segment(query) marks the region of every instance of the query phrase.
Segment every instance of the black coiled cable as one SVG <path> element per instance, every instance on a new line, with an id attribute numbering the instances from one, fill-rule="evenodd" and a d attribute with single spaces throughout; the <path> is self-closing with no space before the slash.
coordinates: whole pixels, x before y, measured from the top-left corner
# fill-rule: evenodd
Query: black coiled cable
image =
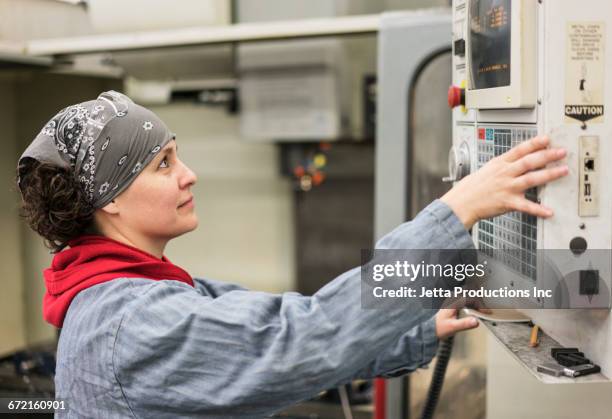
<path id="1" fill-rule="evenodd" d="M 435 412 L 444 381 L 446 371 L 452 352 L 454 337 L 452 336 L 441 342 L 437 355 L 437 359 L 424 407 L 422 413 L 422 419 L 432 419 Z"/>

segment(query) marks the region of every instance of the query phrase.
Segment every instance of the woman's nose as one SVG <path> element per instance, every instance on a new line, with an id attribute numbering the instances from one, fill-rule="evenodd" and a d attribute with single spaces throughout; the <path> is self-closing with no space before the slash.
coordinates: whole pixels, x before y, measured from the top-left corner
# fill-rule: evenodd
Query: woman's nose
<path id="1" fill-rule="evenodd" d="M 181 162 L 182 165 L 184 170 L 181 177 L 181 187 L 183 188 L 187 186 L 195 184 L 197 181 L 197 176 L 194 171 L 191 170 L 188 166 Z"/>

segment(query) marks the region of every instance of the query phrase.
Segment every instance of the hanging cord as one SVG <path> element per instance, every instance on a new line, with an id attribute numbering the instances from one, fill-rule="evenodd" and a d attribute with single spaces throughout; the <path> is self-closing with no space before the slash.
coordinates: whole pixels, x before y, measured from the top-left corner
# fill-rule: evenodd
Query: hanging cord
<path id="1" fill-rule="evenodd" d="M 339 394 L 341 402 L 343 412 L 344 416 L 345 419 L 353 419 L 347 390 L 345 385 L 343 385 L 338 387 Z"/>
<path id="2" fill-rule="evenodd" d="M 435 411 L 444 381 L 446 370 L 451 356 L 454 339 L 454 337 L 452 336 L 442 341 L 437 355 L 437 359 L 430 385 L 427 397 L 422 414 L 422 419 L 433 419 Z"/>

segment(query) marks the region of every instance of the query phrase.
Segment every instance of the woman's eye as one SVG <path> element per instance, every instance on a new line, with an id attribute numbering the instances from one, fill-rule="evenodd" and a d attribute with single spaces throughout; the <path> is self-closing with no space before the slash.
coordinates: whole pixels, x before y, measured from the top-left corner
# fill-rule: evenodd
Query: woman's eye
<path id="1" fill-rule="evenodd" d="M 168 167 L 168 162 L 167 157 L 164 157 L 164 158 L 160 164 L 160 168 L 164 168 Z M 165 167 L 164 165 L 165 163 Z"/>

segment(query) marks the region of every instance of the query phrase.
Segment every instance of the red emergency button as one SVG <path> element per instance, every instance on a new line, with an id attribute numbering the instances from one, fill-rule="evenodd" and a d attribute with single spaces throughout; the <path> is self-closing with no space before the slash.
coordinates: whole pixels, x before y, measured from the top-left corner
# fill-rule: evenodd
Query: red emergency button
<path id="1" fill-rule="evenodd" d="M 448 104 L 450 108 L 453 108 L 461 105 L 464 106 L 465 104 L 465 89 L 461 88 L 457 86 L 450 86 L 448 92 Z"/>

